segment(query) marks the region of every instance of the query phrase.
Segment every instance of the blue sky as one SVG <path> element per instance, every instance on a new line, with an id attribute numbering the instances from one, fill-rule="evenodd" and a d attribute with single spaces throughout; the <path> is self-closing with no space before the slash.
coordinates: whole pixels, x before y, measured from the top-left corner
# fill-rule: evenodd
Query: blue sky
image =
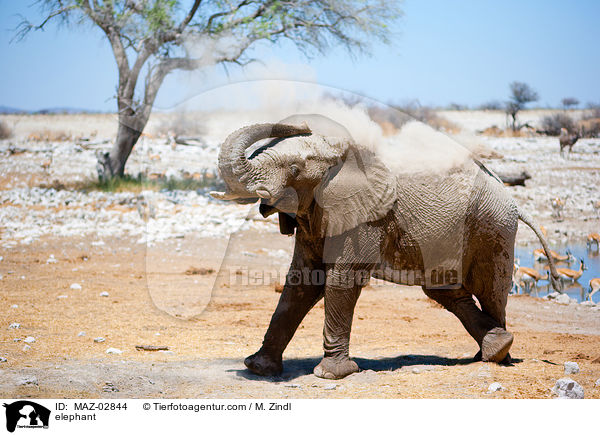
<path id="1" fill-rule="evenodd" d="M 261 47 L 258 52 L 268 67 L 256 66 L 247 71 L 234 71 L 228 80 L 221 68 L 214 71 L 177 74 L 168 77 L 159 94 L 155 105 L 158 109 L 171 107 L 191 96 L 233 80 L 288 77 L 351 91 L 384 102 L 399 103 L 414 99 L 429 105 L 466 104 L 473 106 L 491 100 L 506 100 L 510 81 L 517 80 L 527 82 L 540 94 L 539 105 L 557 106 L 563 97 L 574 96 L 584 103 L 591 102 L 600 103 L 600 24 L 600 0 L 581 0 L 572 2 L 532 0 L 478 1 L 404 0 L 404 15 L 398 22 L 392 46 L 375 46 L 371 56 L 353 60 L 341 49 L 308 60 L 288 45 L 273 48 Z M 32 33 L 22 42 L 10 42 L 21 13 L 35 21 L 39 16 L 37 7 L 28 7 L 33 1 L 0 0 L 0 46 L 3 52 L 0 73 L 0 105 L 33 110 L 50 107 L 74 107 L 112 112 L 115 107 L 116 70 L 110 47 L 99 31 L 90 26 L 57 29 L 53 24 L 46 31 Z"/>

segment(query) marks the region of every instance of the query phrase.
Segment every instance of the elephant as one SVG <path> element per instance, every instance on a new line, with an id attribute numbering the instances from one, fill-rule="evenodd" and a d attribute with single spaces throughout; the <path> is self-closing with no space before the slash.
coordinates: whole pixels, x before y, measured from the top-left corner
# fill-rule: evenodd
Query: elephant
<path id="1" fill-rule="evenodd" d="M 293 115 L 279 122 L 246 126 L 230 134 L 221 146 L 217 165 L 226 186 L 226 192 L 210 192 L 214 198 L 246 204 L 260 201 L 259 211 L 265 217 L 278 212 L 281 234 L 295 235 L 294 253 L 284 287 L 260 349 L 243 361 L 250 371 L 263 376 L 277 376 L 283 372 L 282 354 L 304 317 L 317 302 L 324 298 L 323 358 L 313 371 L 318 378 L 339 379 L 360 370 L 349 354 L 349 342 L 355 305 L 363 287 L 374 277 L 398 284 L 420 285 L 426 295 L 454 314 L 480 347 L 474 359 L 509 364 L 513 335 L 506 330 L 505 311 L 512 278 L 515 237 L 519 219 L 531 227 L 548 253 L 547 243 L 532 218 L 517 206 L 497 176 L 471 156 L 456 167 L 442 171 L 428 170 L 398 171 L 385 164 L 377 151 L 368 149 L 355 141 L 344 126 L 322 115 Z M 558 274 L 552 262 L 550 266 L 553 286 L 559 290 Z M 396 164 L 403 160 L 399 155 Z"/>

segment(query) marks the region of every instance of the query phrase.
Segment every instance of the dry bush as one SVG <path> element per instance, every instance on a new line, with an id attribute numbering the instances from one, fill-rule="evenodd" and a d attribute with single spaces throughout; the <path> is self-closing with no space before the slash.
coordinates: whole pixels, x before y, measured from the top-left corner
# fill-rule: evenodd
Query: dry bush
<path id="1" fill-rule="evenodd" d="M 600 105 L 590 105 L 589 108 L 590 110 L 586 112 L 579 123 L 583 131 L 583 137 L 595 138 L 600 137 Z"/>
<path id="2" fill-rule="evenodd" d="M 480 110 L 503 110 L 504 106 L 502 102 L 496 100 L 492 100 L 479 105 L 478 108 Z"/>
<path id="3" fill-rule="evenodd" d="M 556 136 L 560 135 L 561 129 L 564 128 L 570 132 L 575 132 L 577 129 L 576 125 L 572 118 L 568 115 L 564 113 L 556 113 L 556 114 L 545 116 L 542 120 L 541 126 L 542 126 L 541 130 L 547 135 L 552 136 Z"/>
<path id="4" fill-rule="evenodd" d="M 5 122 L 1 121 L 0 122 L 0 140 L 10 138 L 12 135 L 12 131 Z"/>
<path id="5" fill-rule="evenodd" d="M 70 135 L 63 131 L 54 131 L 46 129 L 32 132 L 28 137 L 28 140 L 32 141 L 43 142 L 62 142 L 67 141 L 72 139 Z"/>
<path id="6" fill-rule="evenodd" d="M 457 126 L 445 118 L 439 116 L 435 110 L 429 107 L 421 105 L 418 100 L 415 100 L 410 102 L 394 107 L 395 110 L 403 112 L 409 116 L 409 119 L 413 119 L 424 123 L 440 131 L 451 133 L 457 133 L 461 130 Z"/>

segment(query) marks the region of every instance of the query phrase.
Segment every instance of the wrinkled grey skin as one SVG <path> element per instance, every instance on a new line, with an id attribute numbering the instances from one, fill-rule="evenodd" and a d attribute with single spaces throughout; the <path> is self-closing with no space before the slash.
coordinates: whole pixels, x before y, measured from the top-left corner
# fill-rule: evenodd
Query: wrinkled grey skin
<path id="1" fill-rule="evenodd" d="M 219 158 L 219 168 L 227 186 L 227 193 L 212 193 L 217 198 L 246 203 L 261 201 L 260 210 L 264 217 L 278 212 L 282 234 L 295 234 L 296 240 L 293 258 L 284 288 L 259 351 L 245 360 L 246 367 L 260 375 L 270 376 L 282 373 L 282 354 L 305 315 L 321 298 L 325 298 L 324 357 L 314 370 L 315 376 L 331 379 L 342 378 L 358 370 L 357 364 L 349 358 L 349 342 L 354 308 L 362 288 L 372 276 L 398 283 L 421 284 L 426 294 L 457 316 L 481 349 L 475 358 L 496 362 L 510 362 L 509 350 L 514 337 L 506 330 L 505 309 L 512 276 L 514 244 L 519 218 L 533 228 L 547 252 L 546 243 L 532 221 L 518 209 L 497 178 L 482 165 L 470 167 L 463 173 L 473 177 L 466 192 L 462 173 L 403 176 L 393 173 L 372 153 L 357 146 L 343 126 L 318 115 L 295 115 L 278 124 L 264 124 L 245 127 L 231 134 L 223 144 Z M 456 257 L 459 274 L 436 286 L 422 278 L 433 266 L 424 264 L 424 258 L 434 258 L 424 252 L 452 237 L 460 242 L 445 249 L 440 258 Z M 249 156 L 245 152 L 252 144 L 266 138 L 272 138 Z M 455 224 L 458 220 L 461 237 L 457 240 Z M 559 277 L 551 263 L 552 277 Z M 480 302 L 481 309 L 477 307 L 473 295 Z M 399 271 L 412 271 L 408 277 Z M 462 214 L 452 215 L 462 207 Z M 414 219 L 424 215 L 425 220 Z"/>

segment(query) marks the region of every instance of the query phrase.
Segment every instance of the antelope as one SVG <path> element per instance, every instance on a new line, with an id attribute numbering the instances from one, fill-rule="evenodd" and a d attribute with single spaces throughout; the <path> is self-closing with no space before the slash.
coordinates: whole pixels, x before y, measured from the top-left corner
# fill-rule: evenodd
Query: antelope
<path id="1" fill-rule="evenodd" d="M 592 297 L 596 292 L 600 291 L 600 278 L 594 278 L 589 281 L 589 291 L 588 296 L 590 301 L 592 301 Z"/>
<path id="2" fill-rule="evenodd" d="M 558 197 L 556 197 L 551 200 L 551 204 L 553 211 L 552 216 L 557 218 L 560 219 L 561 217 L 561 212 L 563 209 L 565 205 L 565 201 Z"/>
<path id="3" fill-rule="evenodd" d="M 556 252 L 552 250 L 549 250 L 551 256 L 554 261 L 559 262 L 567 262 L 569 263 L 574 261 L 575 259 L 571 253 L 567 250 L 565 255 L 561 255 Z M 533 252 L 534 260 L 542 262 L 549 261 L 543 249 L 535 249 Z"/>
<path id="4" fill-rule="evenodd" d="M 569 133 L 566 128 L 561 128 L 559 139 L 560 147 L 560 151 L 561 157 L 564 153 L 564 148 L 569 147 L 568 155 L 570 155 L 573 146 L 581 136 L 581 131 L 574 134 Z"/>
<path id="5" fill-rule="evenodd" d="M 550 280 L 550 273 L 548 270 L 545 275 L 540 274 L 540 272 L 535 269 L 527 267 L 520 266 L 518 258 L 514 265 L 513 276 L 518 288 L 520 283 L 524 283 L 528 291 L 533 283 L 533 287 L 537 287 L 537 282 L 540 280 Z"/>
<path id="6" fill-rule="evenodd" d="M 569 281 L 573 283 L 579 279 L 587 268 L 585 265 L 584 260 L 580 257 L 580 268 L 576 271 L 571 269 L 565 268 L 558 268 L 556 269 L 560 277 L 564 281 Z"/>
<path id="7" fill-rule="evenodd" d="M 595 243 L 598 250 L 600 250 L 600 234 L 596 233 L 592 233 L 588 235 L 586 243 L 589 250 L 591 250 L 592 245 Z"/>

